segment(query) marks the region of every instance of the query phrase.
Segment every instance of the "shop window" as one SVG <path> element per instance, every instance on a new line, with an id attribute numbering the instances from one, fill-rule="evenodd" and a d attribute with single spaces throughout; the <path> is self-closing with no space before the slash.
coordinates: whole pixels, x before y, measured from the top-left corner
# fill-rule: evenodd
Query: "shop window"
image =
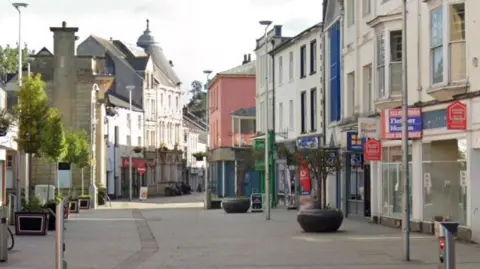
<path id="1" fill-rule="evenodd" d="M 383 148 L 382 157 L 383 155 L 383 161 L 381 165 L 382 169 L 382 197 L 383 215 L 387 217 L 396 218 L 401 218 L 402 214 L 403 205 L 402 203 L 404 191 L 402 176 L 402 149 L 400 145 L 395 147 L 387 147 Z M 412 196 L 411 187 L 412 185 L 411 146 L 409 146 L 409 176 L 408 176 L 410 184 L 410 205 L 412 205 Z"/>
<path id="2" fill-rule="evenodd" d="M 422 163 L 423 173 L 423 217 L 425 221 L 431 221 L 435 219 L 448 219 L 460 222 L 460 224 L 466 224 L 466 206 L 467 196 L 466 173 L 466 139 L 459 140 L 452 139 L 450 140 L 436 141 L 422 144 L 422 153 L 423 159 Z"/>

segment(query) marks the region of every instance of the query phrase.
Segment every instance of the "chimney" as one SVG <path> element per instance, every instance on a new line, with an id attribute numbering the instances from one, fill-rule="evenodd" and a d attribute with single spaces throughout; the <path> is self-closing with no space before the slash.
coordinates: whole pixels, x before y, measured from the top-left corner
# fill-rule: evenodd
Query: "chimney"
<path id="1" fill-rule="evenodd" d="M 69 127 L 74 126 L 74 118 L 73 107 L 75 107 L 76 95 L 76 87 L 77 75 L 75 61 L 75 42 L 77 38 L 75 35 L 78 30 L 78 27 L 67 27 L 67 24 L 64 20 L 61 27 L 51 27 L 50 29 L 53 33 L 54 44 L 53 67 L 53 75 L 52 104 L 55 107 L 59 109 L 63 116 L 63 121 L 65 125 Z"/>
<path id="2" fill-rule="evenodd" d="M 248 63 L 248 61 L 247 54 L 244 54 L 243 56 L 243 60 L 242 65 Z"/>
<path id="3" fill-rule="evenodd" d="M 247 60 L 249 62 L 251 62 L 251 55 L 249 52 Z"/>
<path id="4" fill-rule="evenodd" d="M 282 25 L 275 25 L 274 28 L 275 36 L 282 36 Z"/>

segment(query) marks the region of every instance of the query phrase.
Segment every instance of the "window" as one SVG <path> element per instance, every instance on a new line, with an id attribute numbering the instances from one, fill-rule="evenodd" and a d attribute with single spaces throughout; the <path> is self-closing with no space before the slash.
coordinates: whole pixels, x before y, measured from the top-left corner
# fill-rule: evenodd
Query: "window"
<path id="1" fill-rule="evenodd" d="M 316 40 L 312 40 L 310 44 L 310 74 L 312 74 L 316 73 L 317 69 L 317 44 Z"/>
<path id="2" fill-rule="evenodd" d="M 138 136 L 137 139 L 137 146 L 141 147 L 142 145 L 142 140 L 141 136 Z"/>
<path id="3" fill-rule="evenodd" d="M 279 85 L 283 84 L 283 58 L 281 55 L 278 59 L 278 77 Z"/>
<path id="4" fill-rule="evenodd" d="M 279 113 L 278 111 L 279 117 L 279 125 L 278 123 L 279 128 L 278 130 L 279 132 L 283 132 L 284 131 L 283 128 L 284 114 L 283 107 L 283 103 L 279 103 Z"/>
<path id="5" fill-rule="evenodd" d="M 156 147 L 156 132 L 157 131 L 153 130 L 151 132 L 151 145 Z"/>
<path id="6" fill-rule="evenodd" d="M 292 51 L 290 51 L 289 54 L 289 80 L 290 82 L 293 81 L 294 73 L 294 62 L 293 58 L 294 56 Z"/>
<path id="7" fill-rule="evenodd" d="M 131 145 L 131 139 L 130 135 L 127 135 L 126 138 L 127 145 Z"/>
<path id="8" fill-rule="evenodd" d="M 385 92 L 385 49 L 384 38 L 383 34 L 377 36 L 376 48 L 377 50 L 377 57 L 376 62 L 377 60 L 376 66 L 377 70 L 377 98 L 382 98 L 386 97 Z"/>
<path id="9" fill-rule="evenodd" d="M 163 107 L 164 105 L 163 93 L 161 93 L 160 96 L 160 106 Z"/>
<path id="10" fill-rule="evenodd" d="M 371 0 L 362 0 L 362 15 L 365 16 L 369 15 L 371 12 Z"/>
<path id="11" fill-rule="evenodd" d="M 348 109 L 347 115 L 352 116 L 355 112 L 355 86 L 355 72 L 352 72 L 347 74 L 347 91 L 348 91 L 346 95 L 347 101 L 347 111 Z"/>
<path id="12" fill-rule="evenodd" d="M 390 31 L 390 93 L 393 95 L 397 95 L 401 94 L 402 90 L 402 48 L 402 30 Z"/>
<path id="13" fill-rule="evenodd" d="M 317 91 L 314 87 L 310 92 L 310 127 L 312 132 L 316 131 L 317 129 Z"/>
<path id="14" fill-rule="evenodd" d="M 372 97 L 372 93 L 371 95 L 372 89 L 372 67 L 371 65 L 367 65 L 363 67 L 363 89 L 362 94 L 364 98 L 364 111 L 367 112 L 373 112 Z"/>
<path id="15" fill-rule="evenodd" d="M 6 167 L 8 168 L 12 168 L 13 166 L 13 156 L 9 155 L 8 154 L 6 161 Z"/>
<path id="16" fill-rule="evenodd" d="M 300 103 L 301 123 L 301 133 L 306 133 L 306 93 L 305 91 L 301 93 Z"/>
<path id="17" fill-rule="evenodd" d="M 306 77 L 306 45 L 303 45 L 300 49 L 300 77 L 302 78 Z"/>
<path id="18" fill-rule="evenodd" d="M 347 26 L 349 27 L 355 24 L 355 0 L 348 0 L 347 5 Z"/>
<path id="19" fill-rule="evenodd" d="M 265 129 L 264 123 L 265 121 L 265 103 L 266 102 L 262 101 L 260 103 L 260 116 L 259 123 L 260 131 L 264 131 Z"/>
<path id="20" fill-rule="evenodd" d="M 466 79 L 466 46 L 465 17 L 465 3 L 458 3 L 450 5 L 450 38 L 449 42 L 450 76 L 450 81 L 460 81 Z"/>
<path id="21" fill-rule="evenodd" d="M 176 100 L 175 105 L 176 103 L 175 108 L 177 111 L 179 108 L 179 98 L 177 95 Z"/>
<path id="22" fill-rule="evenodd" d="M 150 137 L 150 132 L 148 131 L 144 132 L 146 133 L 146 140 L 145 140 L 147 145 L 150 145 L 151 138 Z"/>
<path id="23" fill-rule="evenodd" d="M 131 128 L 131 116 L 130 111 L 127 115 L 127 127 L 130 128 Z"/>
<path id="24" fill-rule="evenodd" d="M 437 8 L 431 11 L 430 25 L 431 29 L 430 36 L 430 43 L 431 71 L 432 69 L 431 80 L 432 84 L 435 84 L 443 82 L 443 48 L 443 10 L 442 6 Z"/>
<path id="25" fill-rule="evenodd" d="M 137 125 L 138 129 L 141 129 L 142 127 L 142 119 L 141 115 L 138 115 L 138 120 Z"/>
<path id="26" fill-rule="evenodd" d="M 172 96 L 168 95 L 168 107 L 170 110 L 172 106 L 171 101 L 171 97 Z"/>
<path id="27" fill-rule="evenodd" d="M 294 105 L 293 100 L 289 100 L 289 117 L 288 128 L 291 132 L 293 129 L 294 113 Z"/>

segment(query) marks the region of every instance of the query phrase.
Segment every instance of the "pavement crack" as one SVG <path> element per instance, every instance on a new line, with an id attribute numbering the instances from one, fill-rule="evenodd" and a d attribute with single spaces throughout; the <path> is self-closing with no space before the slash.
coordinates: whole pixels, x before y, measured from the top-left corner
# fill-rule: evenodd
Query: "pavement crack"
<path id="1" fill-rule="evenodd" d="M 147 219 L 143 215 L 139 209 L 132 210 L 132 215 L 135 220 L 136 226 L 140 241 L 141 245 L 141 249 L 133 254 L 123 261 L 117 265 L 114 269 L 133 269 L 138 267 L 144 262 L 158 251 L 159 247 L 157 242 L 148 224 Z"/>

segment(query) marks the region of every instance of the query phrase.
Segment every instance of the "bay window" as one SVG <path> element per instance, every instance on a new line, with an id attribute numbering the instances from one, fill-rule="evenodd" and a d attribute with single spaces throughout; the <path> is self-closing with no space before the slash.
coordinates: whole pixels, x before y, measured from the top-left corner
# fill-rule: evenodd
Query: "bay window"
<path id="1" fill-rule="evenodd" d="M 402 31 L 400 30 L 390 31 L 390 94 L 395 95 L 401 94 L 402 90 Z"/>
<path id="2" fill-rule="evenodd" d="M 382 98 L 386 97 L 385 90 L 385 47 L 384 36 L 385 35 L 381 34 L 377 36 L 376 45 L 377 54 L 376 56 L 377 88 L 377 98 Z"/>
<path id="3" fill-rule="evenodd" d="M 458 3 L 456 4 L 452 4 L 449 9 L 449 22 L 450 26 L 449 47 L 450 73 L 450 79 L 452 82 L 466 80 L 466 44 L 465 21 L 465 3 Z"/>
<path id="4" fill-rule="evenodd" d="M 431 73 L 431 83 L 432 85 L 444 82 L 444 75 L 443 66 L 444 62 L 443 51 L 443 7 L 439 7 L 432 10 L 431 9 L 430 24 L 431 29 L 430 34 L 430 41 Z"/>

